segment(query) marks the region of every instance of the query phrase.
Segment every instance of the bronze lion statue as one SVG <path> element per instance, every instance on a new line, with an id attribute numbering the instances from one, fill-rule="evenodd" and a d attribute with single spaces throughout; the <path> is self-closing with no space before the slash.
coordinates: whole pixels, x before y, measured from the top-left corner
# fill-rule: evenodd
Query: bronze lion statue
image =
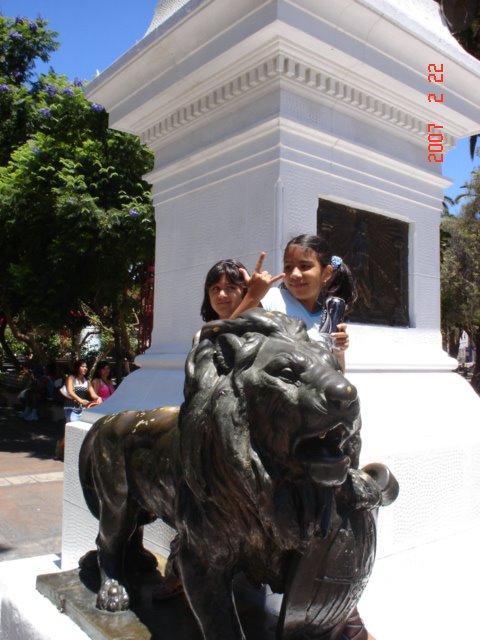
<path id="1" fill-rule="evenodd" d="M 232 579 L 240 571 L 255 585 L 269 584 L 273 591 L 284 593 L 277 633 L 277 638 L 335 640 L 368 581 L 375 555 L 376 534 L 375 517 L 377 507 L 394 501 L 399 487 L 387 468 L 377 464 L 359 471 L 360 435 L 359 403 L 356 390 L 343 375 L 335 357 L 324 345 L 310 341 L 302 322 L 279 313 L 253 309 L 232 320 L 211 322 L 205 325 L 186 362 L 185 399 L 180 409 L 167 407 L 149 411 L 127 411 L 100 419 L 87 434 L 80 452 L 80 478 L 87 504 L 99 521 L 97 552 L 102 582 L 96 606 L 112 611 L 129 607 L 124 564 L 142 562 L 149 557 L 142 544 L 142 526 L 158 517 L 177 529 L 166 570 L 182 579 L 186 597 L 206 640 L 245 640 L 232 595 Z"/>

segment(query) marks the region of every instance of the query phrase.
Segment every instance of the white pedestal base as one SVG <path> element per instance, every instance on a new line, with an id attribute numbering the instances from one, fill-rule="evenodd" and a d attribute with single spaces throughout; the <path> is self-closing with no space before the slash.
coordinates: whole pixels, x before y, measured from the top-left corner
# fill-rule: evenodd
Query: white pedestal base
<path id="1" fill-rule="evenodd" d="M 478 606 L 478 577 L 480 573 L 480 555 L 477 550 L 480 533 L 480 525 L 472 530 L 435 543 L 377 560 L 369 583 L 359 604 L 359 611 L 370 633 L 378 640 L 456 640 L 478 637 L 476 614 Z"/>
<path id="2" fill-rule="evenodd" d="M 0 640 L 89 640 L 87 635 L 77 627 L 75 623 L 62 613 L 46 598 L 37 591 L 35 587 L 37 575 L 59 572 L 60 557 L 55 555 L 48 555 L 27 559 L 17 560 L 0 563 Z"/>
<path id="3" fill-rule="evenodd" d="M 371 634 L 378 640 L 424 640 L 428 639 L 443 640 L 474 637 L 477 600 L 476 578 L 480 571 L 480 555 L 475 551 L 480 533 L 480 528 L 424 548 L 420 547 L 397 555 L 378 559 L 370 581 L 359 606 L 360 612 Z M 59 572 L 59 556 L 50 555 L 0 563 L 0 640 L 90 640 L 66 615 L 59 612 L 51 602 L 35 590 L 36 575 Z M 274 594 L 267 595 L 265 605 L 272 613 L 278 609 L 281 597 Z"/>

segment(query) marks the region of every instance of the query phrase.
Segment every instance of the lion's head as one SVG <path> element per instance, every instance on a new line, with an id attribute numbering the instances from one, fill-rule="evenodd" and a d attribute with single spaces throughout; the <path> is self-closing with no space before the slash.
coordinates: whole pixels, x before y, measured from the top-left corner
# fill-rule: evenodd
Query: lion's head
<path id="1" fill-rule="evenodd" d="M 351 460 L 347 453 L 358 428 L 359 406 L 356 389 L 342 374 L 337 360 L 324 346 L 309 339 L 303 322 L 280 313 L 253 309 L 232 320 L 210 322 L 203 328 L 198 345 L 190 353 L 186 366 L 185 401 L 183 408 L 182 434 L 187 478 L 194 485 L 203 484 L 199 476 L 206 472 L 198 458 L 201 454 L 198 439 L 198 429 L 202 429 L 210 451 L 217 444 L 225 456 L 226 474 L 232 474 L 239 470 L 255 484 L 265 472 L 270 479 L 285 476 L 294 481 L 308 478 L 321 487 L 338 486 L 345 481 Z"/>

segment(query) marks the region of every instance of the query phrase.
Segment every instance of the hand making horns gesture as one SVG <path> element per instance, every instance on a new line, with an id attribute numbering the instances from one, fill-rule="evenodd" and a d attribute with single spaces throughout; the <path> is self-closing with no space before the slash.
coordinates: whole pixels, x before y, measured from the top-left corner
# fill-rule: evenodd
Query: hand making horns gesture
<path id="1" fill-rule="evenodd" d="M 284 272 L 273 277 L 268 271 L 262 270 L 263 262 L 267 252 L 261 252 L 251 277 L 246 270 L 242 268 L 240 270 L 247 286 L 247 291 L 243 299 L 240 304 L 230 317 L 235 318 L 243 311 L 259 306 L 262 299 L 270 288 L 272 284 L 285 276 Z"/>
<path id="2" fill-rule="evenodd" d="M 251 276 L 248 273 L 245 269 L 240 269 L 248 290 L 247 294 L 252 300 L 256 300 L 258 304 L 270 288 L 272 284 L 281 279 L 286 275 L 283 273 L 273 276 L 267 271 L 262 269 L 266 254 L 263 250 L 260 254 Z"/>
<path id="3" fill-rule="evenodd" d="M 283 273 L 279 273 L 278 276 L 273 276 L 267 271 L 262 271 L 263 262 L 267 253 L 263 250 L 258 259 L 251 277 L 246 269 L 239 269 L 247 286 L 247 291 L 243 299 L 229 318 L 235 318 L 248 309 L 252 309 L 259 306 L 262 299 L 274 282 L 276 282 L 286 275 Z"/>

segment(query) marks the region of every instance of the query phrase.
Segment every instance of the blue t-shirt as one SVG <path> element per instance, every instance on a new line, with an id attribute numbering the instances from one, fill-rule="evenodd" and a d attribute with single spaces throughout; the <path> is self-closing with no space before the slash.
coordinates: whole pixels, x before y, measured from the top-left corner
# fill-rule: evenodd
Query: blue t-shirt
<path id="1" fill-rule="evenodd" d="M 309 337 L 313 340 L 329 344 L 330 350 L 333 345 L 327 334 L 319 332 L 319 327 L 323 324 L 324 318 L 323 308 L 317 312 L 313 313 L 309 311 L 296 299 L 292 296 L 286 288 L 272 287 L 266 294 L 261 301 L 262 307 L 269 311 L 279 311 L 291 317 L 299 318 L 305 323 Z"/>

